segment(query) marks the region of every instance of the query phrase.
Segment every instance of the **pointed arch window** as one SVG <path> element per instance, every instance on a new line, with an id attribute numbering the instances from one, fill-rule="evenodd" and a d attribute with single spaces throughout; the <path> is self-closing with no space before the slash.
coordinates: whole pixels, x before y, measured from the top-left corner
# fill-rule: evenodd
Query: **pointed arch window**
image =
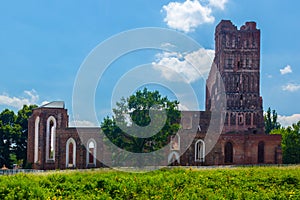
<path id="1" fill-rule="evenodd" d="M 195 161 L 198 162 L 204 162 L 205 160 L 205 145 L 204 141 L 200 139 L 201 140 L 197 140 L 197 142 L 195 144 Z"/>
<path id="2" fill-rule="evenodd" d="M 55 161 L 55 150 L 56 132 L 56 119 L 52 116 L 51 116 L 47 119 L 46 134 L 46 157 L 48 161 L 51 160 Z"/>
<path id="3" fill-rule="evenodd" d="M 95 140 L 94 139 L 90 139 L 87 144 L 87 154 L 86 158 L 87 162 L 87 166 L 94 166 L 95 168 L 96 164 L 96 157 L 97 145 Z"/>
<path id="4" fill-rule="evenodd" d="M 35 121 L 35 127 L 34 142 L 34 163 L 38 162 L 39 144 L 39 128 L 40 118 L 38 115 Z"/>
<path id="5" fill-rule="evenodd" d="M 76 143 L 74 139 L 73 138 L 69 138 L 67 141 L 66 146 L 66 168 L 72 168 L 76 167 Z"/>

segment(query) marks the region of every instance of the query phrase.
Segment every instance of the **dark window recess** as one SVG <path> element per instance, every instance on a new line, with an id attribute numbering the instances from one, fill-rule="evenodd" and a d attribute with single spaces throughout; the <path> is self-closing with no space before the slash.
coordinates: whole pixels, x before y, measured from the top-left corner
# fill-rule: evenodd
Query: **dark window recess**
<path id="1" fill-rule="evenodd" d="M 225 146 L 225 163 L 228 164 L 233 163 L 233 146 L 231 142 L 227 142 Z"/>
<path id="2" fill-rule="evenodd" d="M 259 142 L 258 147 L 258 163 L 264 163 L 264 142 L 260 141 L 262 142 Z"/>

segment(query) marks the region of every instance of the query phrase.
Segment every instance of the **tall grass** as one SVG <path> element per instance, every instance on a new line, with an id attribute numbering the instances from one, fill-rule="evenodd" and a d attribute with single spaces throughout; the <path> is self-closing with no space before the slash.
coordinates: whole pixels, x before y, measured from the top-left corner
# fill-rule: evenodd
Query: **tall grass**
<path id="1" fill-rule="evenodd" d="M 164 169 L 146 173 L 129 173 L 110 170 L 80 171 L 71 171 L 55 172 L 36 174 L 20 174 L 9 176 L 0 176 L 0 199 L 105 199 L 300 199 L 300 166 L 294 166 L 292 167 L 248 167 L 228 169 L 206 169 L 202 170 L 177 168 L 173 169 Z"/>

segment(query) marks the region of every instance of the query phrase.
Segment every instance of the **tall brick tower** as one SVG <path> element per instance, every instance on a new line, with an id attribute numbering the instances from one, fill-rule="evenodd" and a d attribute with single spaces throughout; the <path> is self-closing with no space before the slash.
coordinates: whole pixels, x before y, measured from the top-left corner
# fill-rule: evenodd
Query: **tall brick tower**
<path id="1" fill-rule="evenodd" d="M 215 54 L 214 63 L 220 74 L 223 81 L 226 98 L 226 115 L 223 132 L 234 132 L 249 131 L 253 133 L 264 133 L 264 124 L 262 102 L 262 98 L 260 95 L 260 30 L 256 28 L 256 22 L 248 22 L 239 29 L 228 20 L 223 20 L 216 26 L 215 37 Z M 212 110 L 210 103 L 213 95 L 211 97 L 207 91 L 206 102 L 206 110 Z M 211 72 L 207 81 L 207 83 L 212 82 L 212 72 Z"/>

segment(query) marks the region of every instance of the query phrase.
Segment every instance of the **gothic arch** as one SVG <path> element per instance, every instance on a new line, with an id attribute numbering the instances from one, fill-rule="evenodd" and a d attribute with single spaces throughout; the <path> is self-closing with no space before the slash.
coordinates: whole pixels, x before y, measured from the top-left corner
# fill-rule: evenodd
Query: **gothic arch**
<path id="1" fill-rule="evenodd" d="M 88 140 L 87 144 L 86 148 L 87 146 L 86 162 L 87 166 L 91 166 L 96 167 L 96 159 L 97 145 L 96 141 L 92 138 Z"/>
<path id="2" fill-rule="evenodd" d="M 56 118 L 55 120 L 54 116 L 49 116 L 47 120 L 46 133 L 46 159 L 49 160 L 55 160 L 55 149 L 56 131 Z"/>
<path id="3" fill-rule="evenodd" d="M 203 140 L 200 139 L 196 141 L 195 146 L 195 161 L 198 162 L 204 162 L 205 160 L 205 144 Z"/>
<path id="4" fill-rule="evenodd" d="M 73 138 L 69 138 L 67 141 L 66 146 L 66 168 L 72 167 L 76 167 L 76 143 L 74 139 Z"/>
<path id="5" fill-rule="evenodd" d="M 34 163 L 38 162 L 39 144 L 39 128 L 40 118 L 38 115 L 35 120 L 35 127 L 34 142 Z"/>
<path id="6" fill-rule="evenodd" d="M 238 123 L 239 125 L 243 125 L 244 123 L 245 118 L 243 113 L 239 113 L 238 116 Z"/>

